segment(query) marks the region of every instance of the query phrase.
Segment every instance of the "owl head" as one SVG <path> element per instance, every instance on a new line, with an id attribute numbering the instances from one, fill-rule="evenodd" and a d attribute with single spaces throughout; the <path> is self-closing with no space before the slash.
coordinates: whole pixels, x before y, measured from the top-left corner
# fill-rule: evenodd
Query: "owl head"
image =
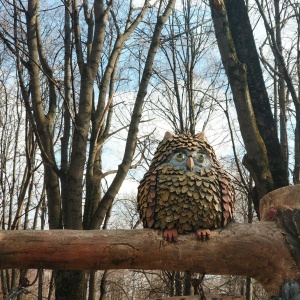
<path id="1" fill-rule="evenodd" d="M 162 165 L 169 165 L 188 172 L 197 173 L 202 169 L 212 167 L 219 167 L 219 164 L 216 158 L 214 151 L 211 146 L 207 142 L 207 140 L 203 132 L 195 135 L 187 134 L 180 134 L 176 135 L 170 132 L 166 132 L 164 138 L 160 143 L 153 158 L 150 168 L 155 168 Z"/>

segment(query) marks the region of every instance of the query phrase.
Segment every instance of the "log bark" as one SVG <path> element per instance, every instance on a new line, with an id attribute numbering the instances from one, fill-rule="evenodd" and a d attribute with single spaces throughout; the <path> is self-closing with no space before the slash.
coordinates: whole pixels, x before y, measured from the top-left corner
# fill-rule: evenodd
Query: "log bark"
<path id="1" fill-rule="evenodd" d="M 275 222 L 261 222 L 256 224 L 240 224 L 232 223 L 224 229 L 219 229 L 212 232 L 211 239 L 206 242 L 200 242 L 195 239 L 194 234 L 180 235 L 177 243 L 170 243 L 163 241 L 160 232 L 151 229 L 135 230 L 95 230 L 87 231 L 65 230 L 35 231 L 0 231 L 0 269 L 17 268 L 30 268 L 103 270 L 110 269 L 131 269 L 166 270 L 200 272 L 206 274 L 224 274 L 251 276 L 262 284 L 271 297 L 279 295 L 282 284 L 300 278 L 300 272 L 293 259 L 286 244 L 283 232 Z"/>
<path id="2" fill-rule="evenodd" d="M 205 296 L 206 300 L 243 300 L 247 299 L 243 296 L 227 295 L 208 294 L 206 295 Z M 198 295 L 194 295 L 196 296 L 181 296 L 169 297 L 157 298 L 154 300 L 201 300 L 201 297 Z"/>

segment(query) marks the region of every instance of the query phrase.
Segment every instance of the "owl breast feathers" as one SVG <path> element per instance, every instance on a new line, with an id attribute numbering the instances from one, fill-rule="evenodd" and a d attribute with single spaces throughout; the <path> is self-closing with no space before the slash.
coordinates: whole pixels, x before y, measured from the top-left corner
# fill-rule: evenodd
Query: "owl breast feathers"
<path id="1" fill-rule="evenodd" d="M 200 229 L 212 229 L 222 227 L 231 219 L 234 210 L 235 196 L 233 186 L 229 177 L 220 166 L 212 148 L 206 141 L 203 134 L 193 135 L 185 134 L 173 135 L 167 132 L 164 139 L 159 144 L 148 171 L 147 171 L 138 188 L 138 208 L 144 227 L 159 229 L 163 230 L 174 229 L 179 233 L 191 232 Z"/>

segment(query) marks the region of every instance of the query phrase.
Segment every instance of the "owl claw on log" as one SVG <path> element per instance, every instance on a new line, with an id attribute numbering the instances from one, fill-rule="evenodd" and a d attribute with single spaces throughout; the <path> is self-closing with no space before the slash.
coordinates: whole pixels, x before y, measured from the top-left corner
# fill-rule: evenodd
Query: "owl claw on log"
<path id="1" fill-rule="evenodd" d="M 223 227 L 232 219 L 235 201 L 235 195 L 232 183 L 228 175 L 221 167 L 217 159 L 213 149 L 207 142 L 205 135 L 202 133 L 196 135 L 186 134 L 181 134 L 175 135 L 169 132 L 167 132 L 164 138 L 159 144 L 149 168 L 141 181 L 139 186 L 137 199 L 138 203 L 138 209 L 145 228 L 159 229 L 163 231 L 163 239 L 170 241 L 175 241 L 180 233 L 197 232 L 197 237 L 202 240 L 209 240 L 209 229 L 213 229 Z"/>
<path id="2" fill-rule="evenodd" d="M 178 233 L 176 229 L 165 229 L 163 232 L 163 236 L 164 240 L 167 240 L 165 241 L 176 243 L 178 237 Z"/>
<path id="3" fill-rule="evenodd" d="M 206 241 L 210 239 L 210 237 L 211 233 L 209 229 L 205 229 L 207 230 L 197 230 L 195 236 L 196 234 L 197 239 L 201 241 Z"/>

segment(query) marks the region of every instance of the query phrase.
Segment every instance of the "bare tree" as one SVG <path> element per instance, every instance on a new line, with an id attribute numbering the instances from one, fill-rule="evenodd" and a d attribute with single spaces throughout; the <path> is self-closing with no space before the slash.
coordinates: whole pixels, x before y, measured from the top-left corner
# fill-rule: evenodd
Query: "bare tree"
<path id="1" fill-rule="evenodd" d="M 176 1 L 156 1 L 152 7 L 147 0 L 139 7 L 132 1 L 126 7 L 122 1 L 65 1 L 60 5 L 32 0 L 25 4 L 19 1 L 2 1 L 0 36 L 2 44 L 14 59 L 24 111 L 18 94 L 15 126 L 10 128 L 7 122 L 3 123 L 1 153 L 1 171 L 7 167 L 8 149 L 12 149 L 14 159 L 8 173 L 1 173 L 3 217 L 1 223 L 3 229 L 36 228 L 41 213 L 41 228 L 45 225 L 46 203 L 50 229 L 100 229 L 109 218 L 112 205 L 129 169 L 138 165 L 145 157 L 145 148 L 149 140 L 139 139 L 138 133 L 150 78 L 153 72 L 156 76 L 152 86 L 161 93 L 159 100 L 169 105 L 165 113 L 176 132 L 195 132 L 197 123 L 204 107 L 208 109 L 208 117 L 217 104 L 228 117 L 227 102 L 213 101 L 216 97 L 210 91 L 220 77 L 219 62 L 214 75 L 199 88 L 197 78 L 203 54 L 214 44 L 206 13 L 189 1 L 181 1 L 182 10 L 173 10 Z M 295 183 L 299 183 L 299 97 L 296 92 L 299 81 L 299 8 L 295 1 L 284 1 L 282 8 L 278 1 L 257 1 L 254 6 L 266 28 L 266 38 L 261 47 L 261 59 L 278 86 L 272 89 L 279 101 L 273 102 L 261 68 L 247 8 L 244 1 L 211 0 L 210 5 L 218 44 L 224 68 L 229 80 L 246 152 L 244 163 L 253 178 L 256 187 L 252 190 L 252 181 L 239 187 L 249 192 L 257 212 L 261 197 L 272 190 L 289 184 L 288 129 L 295 126 L 295 163 L 292 167 Z M 89 281 L 89 299 L 95 299 L 96 272 L 61 270 L 54 271 L 57 298 L 85 299 Z M 113 169 L 105 170 L 103 160 L 105 144 L 117 134 L 122 134 L 125 147 L 118 165 Z M 129 103 L 118 97 L 118 92 L 126 92 L 123 83 L 132 84 L 128 78 L 131 71 L 136 77 L 133 101 Z M 1 276 L 6 291 L 17 284 L 17 272 L 2 271 Z M 250 275 L 264 282 L 267 289 L 272 290 L 264 280 L 266 276 L 246 265 L 246 269 L 235 269 L 238 274 Z M 297 24 L 295 32 L 296 36 L 292 44 L 283 44 L 285 29 L 290 24 Z M 279 236 L 276 226 L 260 224 L 264 231 L 270 229 L 276 232 L 289 266 L 294 262 Z M 162 62 L 169 67 L 169 73 L 154 66 L 154 58 L 161 44 Z M 299 272 L 297 268 L 291 270 L 283 269 L 284 279 L 291 280 L 297 278 Z M 38 185 L 40 160 L 43 167 L 44 184 Z M 5 99 L 0 116 L 7 119 L 7 105 L 9 101 Z M 118 113 L 123 101 L 130 117 Z M 272 278 L 272 286 L 278 292 L 281 280 Z M 128 53 L 139 59 L 127 67 Z M 22 139 L 25 156 L 21 158 L 17 151 Z M 103 189 L 103 183 L 112 173 L 115 179 Z M 278 139 L 277 110 L 280 106 L 280 137 Z M 25 126 L 26 139 L 20 135 L 20 126 Z M 263 59 L 266 48 L 272 59 Z M 163 32 L 163 27 L 172 11 L 171 19 Z M 67 266 L 80 269 L 79 262 Z M 208 269 L 213 272 L 218 266 L 209 265 Z M 17 169 L 20 161 L 26 161 L 22 168 Z M 249 200 L 249 221 L 252 206 Z M 34 216 L 28 212 L 36 207 Z M 164 112 L 157 104 L 156 111 Z M 1 91 L 1 98 L 9 94 Z M 183 271 L 179 266 L 172 271 Z M 174 284 L 176 272 L 171 275 Z M 243 169 L 239 174 L 243 181 Z M 21 261 L 22 267 L 30 267 Z M 44 278 L 40 272 L 40 284 Z M 169 289 L 174 291 L 176 287 L 171 285 Z M 111 263 L 104 268 L 116 266 Z M 181 293 L 179 283 L 176 290 Z M 55 267 L 64 268 L 60 263 Z"/>
<path id="2" fill-rule="evenodd" d="M 298 134 L 299 128 L 298 116 L 299 110 L 299 92 L 298 88 L 299 76 L 298 68 L 299 64 L 299 57 L 298 53 L 299 45 L 299 9 L 298 4 L 294 1 L 284 1 L 282 2 L 274 0 L 265 4 L 256 2 L 257 8 L 265 26 L 266 34 L 266 38 L 260 47 L 260 51 L 264 65 L 268 71 L 274 73 L 274 93 L 278 101 L 277 105 L 279 109 L 280 131 L 280 138 L 282 151 L 284 155 L 284 163 L 288 166 L 290 162 L 289 159 L 289 153 L 294 152 L 295 163 L 291 171 L 293 178 L 293 184 L 299 184 L 299 138 Z M 296 120 L 293 134 L 295 142 L 293 151 L 290 150 L 288 138 L 289 132 L 289 126 L 288 121 L 294 124 L 294 120 Z M 289 117 L 289 110 L 294 111 L 291 121 Z M 292 43 L 285 43 L 286 38 Z M 266 59 L 266 52 L 271 56 Z"/>
<path id="3" fill-rule="evenodd" d="M 8 53 L 4 48 L 2 54 L 7 60 L 5 64 L 2 64 L 1 75 L 0 99 L 1 133 L 0 153 L 1 161 L 0 184 L 1 188 L 0 193 L 1 202 L 0 207 L 0 220 L 1 230 L 34 229 L 41 224 L 34 216 L 38 215 L 42 201 L 38 200 L 40 195 L 37 193 L 33 196 L 34 187 L 41 178 L 40 168 L 40 161 L 36 159 L 37 151 L 36 142 L 25 110 L 20 101 L 20 91 L 17 87 L 17 83 L 12 77 L 11 67 Z M 1 282 L 4 296 L 7 296 L 9 292 L 18 286 L 19 279 L 22 274 L 17 269 L 11 270 L 1 270 Z"/>
<path id="4" fill-rule="evenodd" d="M 220 74 L 215 70 L 209 70 L 213 67 L 209 61 L 214 49 L 215 40 L 212 36 L 211 23 L 208 17 L 208 7 L 206 4 L 193 1 L 181 1 L 178 9 L 174 10 L 166 27 L 165 32 L 165 38 L 162 43 L 160 59 L 156 64 L 154 81 L 153 85 L 158 93 L 154 93 L 150 100 L 152 110 L 158 117 L 167 121 L 176 133 L 182 133 L 186 132 L 195 133 L 199 120 L 202 119 L 204 128 L 214 108 L 213 102 L 210 96 L 213 92 L 215 81 Z"/>
<path id="5" fill-rule="evenodd" d="M 13 2 L 12 6 L 5 2 L 6 13 L 1 32 L 2 40 L 15 56 L 22 95 L 30 123 L 40 150 L 44 168 L 44 177 L 48 203 L 49 229 L 96 229 L 100 227 L 132 163 L 138 138 L 138 130 L 144 101 L 155 55 L 160 44 L 160 32 L 176 1 L 170 1 L 165 4 L 161 1 L 151 8 L 153 16 L 157 15 L 155 27 L 139 88 L 132 112 L 132 118 L 126 126 L 128 133 L 123 159 L 115 173 L 115 177 L 107 191 L 102 195 L 100 182 L 106 175 L 102 168 L 101 160 L 103 144 L 113 133 L 110 128 L 113 109 L 115 87 L 119 58 L 126 42 L 143 19 L 150 6 L 149 1 L 145 1 L 140 9 L 131 3 L 120 12 L 121 3 L 98 1 L 78 3 L 76 0 L 64 2 L 64 6 L 52 7 L 57 12 L 64 12 L 63 33 L 63 57 L 57 50 L 54 57 L 48 42 L 53 36 L 44 35 L 53 25 L 44 21 L 51 12 L 44 3 L 42 8 L 38 0 L 29 0 L 27 4 Z M 55 271 L 56 287 L 56 296 L 60 299 L 85 299 L 87 280 L 87 274 L 83 271 L 62 271 Z M 60 149 L 60 167 L 57 159 L 56 148 Z M 108 52 L 103 45 L 111 45 Z M 63 72 L 57 72 L 56 68 L 63 69 Z M 95 90 L 95 83 L 98 83 L 98 91 Z M 81 214 L 84 202 L 84 215 Z"/>

